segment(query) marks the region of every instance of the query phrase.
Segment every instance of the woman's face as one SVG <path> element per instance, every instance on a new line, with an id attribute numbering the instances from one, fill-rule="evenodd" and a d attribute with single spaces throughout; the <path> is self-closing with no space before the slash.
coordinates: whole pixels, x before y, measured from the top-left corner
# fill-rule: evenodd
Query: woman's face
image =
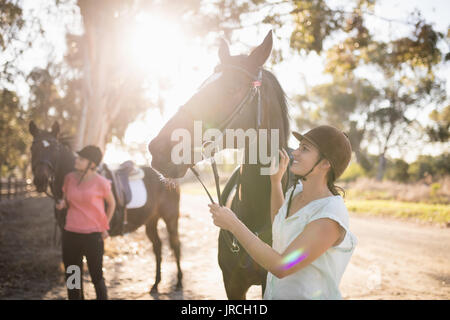
<path id="1" fill-rule="evenodd" d="M 75 169 L 79 171 L 85 171 L 89 164 L 89 160 L 80 156 L 78 156 L 75 160 L 75 166 L 74 164 Z"/>
<path id="2" fill-rule="evenodd" d="M 304 175 L 308 173 L 314 165 L 319 158 L 319 153 L 318 149 L 306 140 L 300 141 L 300 143 L 298 148 L 292 152 L 293 162 L 290 168 L 291 172 L 297 175 Z"/>

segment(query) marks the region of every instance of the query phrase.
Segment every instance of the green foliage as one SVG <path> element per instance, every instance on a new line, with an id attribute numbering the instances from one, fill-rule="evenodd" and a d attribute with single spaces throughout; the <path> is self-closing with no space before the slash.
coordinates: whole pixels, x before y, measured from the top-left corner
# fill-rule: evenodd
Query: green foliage
<path id="1" fill-rule="evenodd" d="M 290 46 L 295 50 L 300 52 L 304 51 L 307 53 L 314 51 L 318 53 L 322 52 L 324 40 L 334 31 L 341 29 L 343 26 L 343 15 L 330 9 L 325 1 L 321 0 L 311 0 L 309 1 L 293 1 L 294 8 L 291 12 L 295 23 L 295 28 L 290 37 Z"/>
<path id="2" fill-rule="evenodd" d="M 306 94 L 296 98 L 302 112 L 297 121 L 299 127 L 312 127 L 322 124 L 331 124 L 347 132 L 358 162 L 369 176 L 373 168 L 378 166 L 377 177 L 383 177 L 385 172 L 378 159 L 370 163 L 365 151 L 360 148 L 362 143 L 377 145 L 381 158 L 391 148 L 412 140 L 412 136 L 427 132 L 432 141 L 447 141 L 449 137 L 449 124 L 447 108 L 440 114 L 435 111 L 429 116 L 437 123 L 425 129 L 410 114 L 432 104 L 438 109 L 443 103 L 448 103 L 444 81 L 436 76 L 436 71 L 443 60 L 445 53 L 441 51 L 440 41 L 444 41 L 445 35 L 435 30 L 431 24 L 424 20 L 419 11 L 413 13 L 408 24 L 410 31 L 407 35 L 397 39 L 377 40 L 366 26 L 366 16 L 371 13 L 374 2 L 358 1 L 353 2 L 353 9 L 349 11 L 328 7 L 327 1 L 294 1 L 295 7 L 292 13 L 296 27 L 291 37 L 291 47 L 298 52 L 307 52 L 314 51 L 325 56 L 325 72 L 332 76 L 332 82 L 315 86 Z M 391 169 L 388 177 L 401 181 L 407 179 L 406 164 L 398 162 Z M 376 72 L 379 80 L 360 78 L 358 71 L 369 66 Z M 323 47 L 323 42 L 328 39 L 335 42 L 328 49 Z M 339 40 L 334 40 L 335 34 Z"/>
<path id="3" fill-rule="evenodd" d="M 365 173 L 362 167 L 356 162 L 352 162 L 344 172 L 340 178 L 339 177 L 339 181 L 347 182 L 354 181 L 359 178 L 365 176 Z"/>
<path id="4" fill-rule="evenodd" d="M 430 119 L 434 120 L 434 124 L 427 127 L 426 131 L 431 141 L 447 142 L 450 138 L 450 105 L 447 105 L 442 111 L 434 110 L 429 115 Z"/>
<path id="5" fill-rule="evenodd" d="M 388 166 L 387 166 L 385 178 L 389 180 L 391 180 L 401 182 L 408 182 L 409 178 L 408 170 L 409 168 L 409 164 L 405 161 L 402 159 L 396 159 L 389 163 L 388 161 Z"/>
<path id="6" fill-rule="evenodd" d="M 23 27 L 24 23 L 22 16 L 22 9 L 18 4 L 13 1 L 5 0 L 0 0 L 0 47 L 3 51 L 14 37 L 13 37 L 11 32 L 7 32 L 7 30 L 16 29 L 15 31 L 19 30 Z"/>
<path id="7" fill-rule="evenodd" d="M 388 216 L 400 218 L 418 219 L 418 220 L 440 224 L 446 224 L 450 222 L 450 206 L 447 205 L 437 204 L 417 203 L 386 200 L 347 200 L 346 205 L 349 211 L 359 214 L 382 216 Z"/>
<path id="8" fill-rule="evenodd" d="M 419 156 L 417 160 L 410 165 L 408 169 L 408 173 L 410 181 L 416 181 L 420 180 L 424 178 L 428 175 L 435 176 L 443 176 L 450 173 L 450 153 L 445 153 L 436 157 L 424 155 Z"/>
<path id="9" fill-rule="evenodd" d="M 26 154 L 28 150 L 27 146 L 30 145 L 31 139 L 28 133 L 28 125 L 25 120 L 24 115 L 24 111 L 20 105 L 19 99 L 15 93 L 7 90 L 2 90 L 0 93 L 0 148 L 0 176 L 4 177 L 16 167 L 23 169 L 27 166 L 28 160 Z"/>

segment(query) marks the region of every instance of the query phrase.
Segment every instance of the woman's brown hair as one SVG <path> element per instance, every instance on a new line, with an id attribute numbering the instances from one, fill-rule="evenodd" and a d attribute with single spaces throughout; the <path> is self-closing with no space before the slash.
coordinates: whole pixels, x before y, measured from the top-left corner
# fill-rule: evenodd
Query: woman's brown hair
<path id="1" fill-rule="evenodd" d="M 334 172 L 332 168 L 331 167 L 327 174 L 327 186 L 329 190 L 334 194 L 332 195 L 340 195 L 344 197 L 345 197 L 345 190 L 341 187 L 334 184 L 336 179 L 335 180 L 335 176 Z"/>

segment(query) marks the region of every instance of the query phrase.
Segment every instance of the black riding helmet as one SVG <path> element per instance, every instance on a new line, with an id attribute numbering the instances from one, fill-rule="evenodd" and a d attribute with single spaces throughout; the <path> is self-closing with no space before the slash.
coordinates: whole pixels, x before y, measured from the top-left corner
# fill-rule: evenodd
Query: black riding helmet
<path id="1" fill-rule="evenodd" d="M 95 164 L 97 166 L 99 165 L 102 159 L 103 155 L 100 149 L 96 146 L 92 145 L 88 145 L 81 150 L 76 152 L 78 155 L 84 158 L 89 160 Z"/>

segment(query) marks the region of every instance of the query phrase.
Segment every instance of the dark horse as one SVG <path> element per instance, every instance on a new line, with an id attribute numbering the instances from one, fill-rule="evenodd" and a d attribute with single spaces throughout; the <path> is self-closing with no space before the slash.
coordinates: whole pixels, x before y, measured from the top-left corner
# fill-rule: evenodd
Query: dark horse
<path id="1" fill-rule="evenodd" d="M 160 218 L 164 220 L 169 234 L 170 244 L 175 255 L 178 269 L 178 277 L 177 288 L 182 288 L 182 273 L 180 265 L 180 244 L 178 230 L 179 207 L 180 193 L 178 184 L 162 176 L 150 167 L 142 167 L 145 174 L 143 181 L 147 191 L 147 200 L 144 206 L 136 209 L 128 209 L 127 223 L 124 232 L 131 232 L 145 224 L 147 237 L 151 240 L 157 264 L 155 282 L 151 290 L 152 293 L 156 293 L 161 279 L 161 242 L 157 230 L 157 223 Z M 65 175 L 74 170 L 74 164 L 75 156 L 64 139 L 58 136 L 60 127 L 56 121 L 53 125 L 51 131 L 39 130 L 32 120 L 29 125 L 29 130 L 33 137 L 33 142 L 31 147 L 33 180 L 38 192 L 46 192 L 49 186 L 54 199 L 62 198 L 62 187 Z M 60 213 L 55 209 L 55 218 Z M 62 224 L 58 225 L 63 228 Z"/>
<path id="2" fill-rule="evenodd" d="M 171 150 L 178 141 L 172 141 L 171 133 L 177 129 L 184 129 L 193 134 L 194 120 L 202 121 L 204 128 L 218 128 L 223 133 L 225 129 L 239 129 L 246 130 L 252 128 L 269 129 L 278 129 L 279 135 L 278 147 L 287 149 L 287 138 L 289 134 L 289 124 L 285 94 L 275 76 L 270 72 L 262 68 L 272 49 L 272 35 L 270 31 L 262 43 L 248 55 L 230 56 L 228 45 L 223 40 L 219 50 L 220 64 L 216 67 L 215 74 L 205 82 L 186 104 L 167 122 L 156 138 L 149 143 L 149 150 L 152 155 L 152 166 L 166 176 L 174 178 L 183 176 L 196 163 L 174 163 L 171 158 Z M 260 169 L 269 166 L 261 162 L 258 154 L 257 164 L 249 164 L 246 159 L 226 184 L 221 203 L 228 203 L 228 198 L 232 197 L 231 208 L 252 232 L 257 233 L 262 240 L 271 245 L 270 193 L 271 189 L 269 175 L 261 175 Z M 226 292 L 229 299 L 245 299 L 249 287 L 253 285 L 261 285 L 264 293 L 267 272 L 252 260 L 243 248 L 236 250 L 229 232 L 221 230 L 219 235 L 218 260 L 223 276 Z M 255 84 L 255 78 L 260 85 L 260 104 L 256 96 L 247 100 L 248 94 Z M 248 159 L 248 153 L 250 142 L 248 138 L 244 148 L 244 158 Z M 286 175 L 283 179 L 285 191 L 291 180 Z M 191 160 L 197 149 L 191 148 Z M 236 147 L 236 140 L 233 140 L 232 146 Z M 236 189 L 234 196 L 230 191 Z"/>

